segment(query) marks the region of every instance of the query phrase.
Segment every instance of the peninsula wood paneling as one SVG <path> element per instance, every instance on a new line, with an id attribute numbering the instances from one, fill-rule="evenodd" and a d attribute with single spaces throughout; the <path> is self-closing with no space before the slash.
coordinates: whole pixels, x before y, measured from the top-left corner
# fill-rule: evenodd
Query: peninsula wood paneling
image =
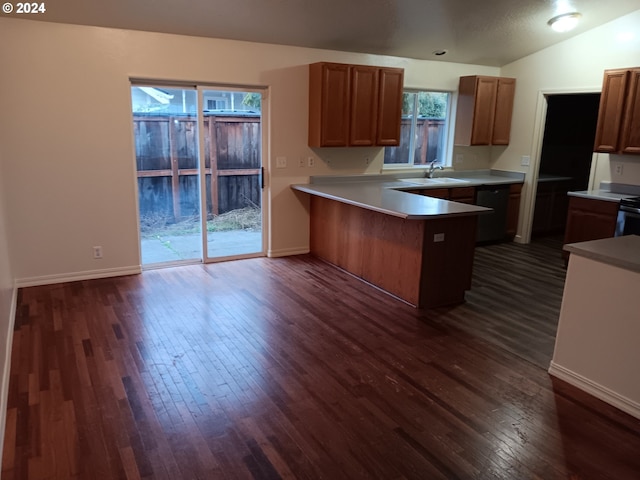
<path id="1" fill-rule="evenodd" d="M 421 298 L 424 306 L 443 306 L 464 302 L 465 291 L 471 288 L 477 221 L 477 217 L 453 217 L 425 222 L 425 244 L 423 260 L 423 271 L 430 273 L 423 276 L 421 284 Z M 444 241 L 434 241 L 435 235 L 444 235 Z"/>
<path id="2" fill-rule="evenodd" d="M 424 244 L 424 221 L 410 221 L 397 217 L 355 207 L 351 207 L 357 214 L 362 216 L 364 228 L 362 232 L 362 278 L 416 306 L 421 305 L 420 286 L 424 273 L 421 264 L 422 251 Z"/>
<path id="3" fill-rule="evenodd" d="M 424 222 L 407 220 L 316 196 L 311 196 L 311 230 L 310 247 L 313 254 L 348 271 L 353 274 L 405 300 L 413 305 L 418 305 L 420 299 L 421 261 L 424 232 Z"/>
<path id="4" fill-rule="evenodd" d="M 465 290 L 470 289 L 473 261 L 477 216 L 436 217 L 426 220 L 408 220 L 317 196 L 311 196 L 311 236 L 310 241 L 311 253 L 357 276 L 419 308 L 430 308 L 460 303 L 464 300 Z M 442 236 L 442 240 L 436 240 L 435 235 Z"/>

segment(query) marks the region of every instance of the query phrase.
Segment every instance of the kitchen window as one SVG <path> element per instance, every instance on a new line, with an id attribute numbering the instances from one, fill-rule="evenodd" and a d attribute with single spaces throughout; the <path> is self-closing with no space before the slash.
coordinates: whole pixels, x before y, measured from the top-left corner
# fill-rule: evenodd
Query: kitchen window
<path id="1" fill-rule="evenodd" d="M 396 147 L 385 147 L 384 166 L 388 168 L 394 168 L 410 166 L 425 166 L 434 161 L 438 165 L 447 166 L 451 164 L 447 151 L 447 137 L 451 94 L 447 92 L 427 91 L 404 91 L 403 96 L 403 104 L 400 145 Z"/>

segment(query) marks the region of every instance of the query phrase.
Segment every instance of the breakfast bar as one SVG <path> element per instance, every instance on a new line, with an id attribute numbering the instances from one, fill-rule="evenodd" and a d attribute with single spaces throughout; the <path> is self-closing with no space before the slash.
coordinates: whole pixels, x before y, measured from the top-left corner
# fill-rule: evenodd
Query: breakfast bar
<path id="1" fill-rule="evenodd" d="M 399 179 L 378 179 L 345 182 L 292 185 L 293 190 L 309 194 L 310 222 L 310 250 L 312 254 L 341 268 L 418 308 L 434 308 L 463 302 L 465 291 L 471 287 L 471 281 L 478 215 L 490 212 L 488 208 L 403 192 L 410 185 Z"/>

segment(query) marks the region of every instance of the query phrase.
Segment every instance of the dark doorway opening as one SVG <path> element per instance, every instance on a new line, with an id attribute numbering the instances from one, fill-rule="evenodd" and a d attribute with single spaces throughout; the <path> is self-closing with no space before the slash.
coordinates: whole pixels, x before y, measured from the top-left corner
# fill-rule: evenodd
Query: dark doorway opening
<path id="1" fill-rule="evenodd" d="M 532 229 L 532 237 L 537 237 L 562 234 L 565 230 L 568 202 L 567 191 L 587 190 L 590 175 L 600 95 L 598 92 L 587 94 L 560 94 L 547 96 L 547 109 Z"/>

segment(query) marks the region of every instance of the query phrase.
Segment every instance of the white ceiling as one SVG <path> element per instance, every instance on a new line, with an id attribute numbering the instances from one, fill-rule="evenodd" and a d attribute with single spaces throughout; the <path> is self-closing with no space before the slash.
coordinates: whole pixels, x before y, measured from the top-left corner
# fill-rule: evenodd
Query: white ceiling
<path id="1" fill-rule="evenodd" d="M 501 66 L 640 8 L 640 0 L 66 0 L 45 3 L 47 10 L 45 14 L 18 15 L 14 13 L 2 16 L 55 22 L 90 25 L 299 46 L 326 49 L 495 66 Z M 572 33 L 559 34 L 550 29 L 546 22 L 554 15 L 574 10 L 582 12 L 582 23 Z M 442 49 L 449 51 L 445 56 L 436 57 L 431 52 Z"/>

